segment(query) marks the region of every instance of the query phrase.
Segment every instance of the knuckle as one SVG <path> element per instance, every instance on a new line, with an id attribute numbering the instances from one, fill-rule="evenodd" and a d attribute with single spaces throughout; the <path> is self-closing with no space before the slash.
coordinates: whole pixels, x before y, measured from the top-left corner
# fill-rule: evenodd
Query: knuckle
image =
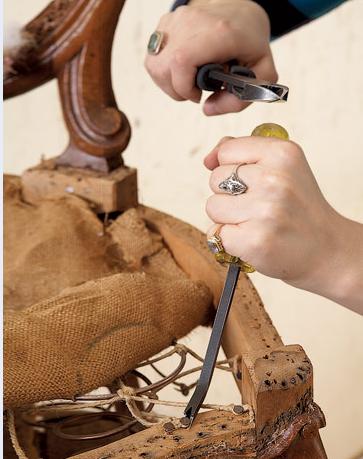
<path id="1" fill-rule="evenodd" d="M 223 143 L 218 150 L 217 156 L 219 164 L 223 164 L 225 156 L 226 156 L 225 153 L 225 149 L 223 147 Z"/>
<path id="2" fill-rule="evenodd" d="M 177 21 L 182 21 L 189 26 L 192 24 L 199 28 L 201 21 L 203 24 L 210 15 L 206 9 L 201 5 L 192 5 L 192 7 L 186 5 L 182 5 L 175 10 L 172 14 L 179 20 Z"/>
<path id="3" fill-rule="evenodd" d="M 173 92 L 174 93 L 168 92 L 166 93 L 174 100 L 178 102 L 185 101 L 185 98 L 180 95 Z"/>
<path id="4" fill-rule="evenodd" d="M 269 221 L 273 220 L 279 215 L 280 211 L 278 204 L 275 203 L 270 201 L 265 203 L 261 206 L 260 213 L 260 218 L 264 221 L 271 222 Z"/>
<path id="5" fill-rule="evenodd" d="M 276 201 L 283 202 L 290 201 L 293 195 L 293 189 L 291 181 L 287 178 L 283 176 L 276 173 L 270 173 L 265 176 L 265 188 L 269 195 L 273 200 L 270 205 L 276 206 Z M 276 212 L 277 209 L 274 208 Z"/>
<path id="6" fill-rule="evenodd" d="M 164 82 L 168 79 L 169 75 L 169 70 L 167 66 L 161 65 L 157 65 L 153 64 L 149 66 L 148 70 L 150 74 L 156 81 L 160 82 Z"/>
<path id="7" fill-rule="evenodd" d="M 236 139 L 228 139 L 227 137 L 227 139 L 220 141 L 223 143 L 218 144 L 218 153 L 217 155 L 219 164 L 224 164 L 226 161 L 228 156 L 228 152 L 227 145 L 230 145 L 230 142 L 232 142 Z"/>
<path id="8" fill-rule="evenodd" d="M 262 177 L 263 183 L 267 191 L 272 192 L 277 188 L 278 188 L 280 182 L 280 178 L 276 173 L 268 171 L 264 171 L 262 175 Z"/>
<path id="9" fill-rule="evenodd" d="M 226 252 L 231 255 L 243 258 L 241 255 L 241 249 L 240 245 L 236 242 L 234 237 L 228 237 L 228 232 L 227 235 L 222 238 L 223 240 L 223 245 L 225 249 Z"/>
<path id="10" fill-rule="evenodd" d="M 274 83 L 278 82 L 279 76 L 275 68 L 273 66 L 267 73 L 267 79 Z"/>
<path id="11" fill-rule="evenodd" d="M 278 203 L 272 201 L 265 210 L 265 216 L 264 220 L 268 222 L 269 230 L 272 234 L 279 233 L 285 227 L 286 215 L 285 207 Z"/>
<path id="12" fill-rule="evenodd" d="M 230 136 L 225 136 L 223 137 L 219 140 L 219 141 L 217 145 L 219 145 L 219 146 L 226 142 L 227 141 L 232 139 L 232 137 Z"/>
<path id="13" fill-rule="evenodd" d="M 264 247 L 264 243 L 266 238 L 265 234 L 261 231 L 257 232 L 255 232 L 254 236 L 250 239 L 249 244 L 249 252 L 254 253 L 258 253 Z"/>
<path id="14" fill-rule="evenodd" d="M 175 16 L 184 16 L 188 14 L 188 11 L 190 11 L 190 7 L 189 7 L 186 5 L 180 5 L 174 12 Z"/>
<path id="15" fill-rule="evenodd" d="M 221 151 L 224 147 L 223 148 L 224 144 L 225 144 L 233 139 L 233 137 L 229 136 L 225 136 L 221 138 L 215 146 L 214 149 L 216 151 L 221 152 L 221 158 L 223 153 Z"/>
<path id="16" fill-rule="evenodd" d="M 190 54 L 187 48 L 178 48 L 174 51 L 172 59 L 173 64 L 179 65 L 182 66 L 188 64 L 188 63 L 190 60 Z"/>
<path id="17" fill-rule="evenodd" d="M 289 141 L 283 141 L 280 143 L 279 150 L 279 159 L 284 163 L 291 163 L 291 162 L 295 163 L 296 161 L 300 161 L 304 154 L 300 146 L 293 142 Z"/>
<path id="18" fill-rule="evenodd" d="M 265 256 L 269 254 L 271 252 L 274 245 L 274 236 L 271 231 L 264 229 L 258 232 L 252 240 L 251 243 L 251 248 L 254 252 L 258 252 L 262 251 L 263 252 Z"/>
<path id="19" fill-rule="evenodd" d="M 224 35 L 224 37 L 230 34 L 232 30 L 232 26 L 231 21 L 225 18 L 220 18 L 222 19 L 218 19 L 216 23 L 215 28 L 218 34 L 219 34 L 223 37 Z"/>
<path id="20" fill-rule="evenodd" d="M 164 81 L 168 79 L 169 75 L 169 70 L 167 66 L 160 66 L 159 71 L 158 69 L 157 74 L 159 78 L 159 79 Z"/>

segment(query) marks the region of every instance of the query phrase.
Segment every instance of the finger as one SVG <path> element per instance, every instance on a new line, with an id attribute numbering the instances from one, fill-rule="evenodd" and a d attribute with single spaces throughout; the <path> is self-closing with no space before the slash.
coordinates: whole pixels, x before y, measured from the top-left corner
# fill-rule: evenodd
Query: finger
<path id="1" fill-rule="evenodd" d="M 256 252 L 259 248 L 258 247 L 255 228 L 255 224 L 252 222 L 246 222 L 241 224 L 215 224 L 208 229 L 207 233 L 208 237 L 213 236 L 217 230 L 222 242 L 222 244 L 226 252 L 231 255 L 236 256 L 248 263 L 251 263 L 258 270 L 258 265 L 256 266 L 255 261 L 257 261 Z"/>
<path id="2" fill-rule="evenodd" d="M 206 233 L 208 239 L 214 236 L 218 231 L 218 234 L 222 226 L 221 224 L 214 224 L 210 226 Z"/>
<path id="3" fill-rule="evenodd" d="M 278 76 L 273 59 L 271 52 L 259 60 L 255 65 L 251 66 L 251 70 L 253 70 L 255 74 L 258 79 L 263 79 L 271 82 L 276 83 L 278 79 Z"/>
<path id="4" fill-rule="evenodd" d="M 166 57 L 156 56 L 152 56 L 148 55 L 145 59 L 145 67 L 155 84 L 162 90 L 172 98 L 177 101 L 182 101 L 186 99 L 181 96 L 174 90 L 171 78 L 171 72 L 167 65 Z"/>
<path id="5" fill-rule="evenodd" d="M 253 218 L 256 218 L 256 207 L 258 203 L 253 195 L 241 195 L 233 196 L 225 194 L 214 194 L 208 198 L 206 206 L 206 213 L 213 222 L 219 224 L 239 224 L 248 221 Z"/>
<path id="6" fill-rule="evenodd" d="M 222 144 L 228 140 L 233 139 L 233 137 L 229 136 L 224 136 L 212 150 L 205 158 L 204 161 L 204 165 L 210 170 L 212 170 L 219 165 L 217 153 L 219 148 Z"/>
<path id="7" fill-rule="evenodd" d="M 261 162 L 268 164 L 275 163 L 276 160 L 286 148 L 286 141 L 271 137 L 247 136 L 249 137 L 241 137 L 229 140 L 220 145 L 217 153 L 219 165 L 228 164 L 237 164 L 242 163 L 251 164 Z"/>
<path id="8" fill-rule="evenodd" d="M 182 97 L 187 100 L 190 100 L 194 102 L 199 103 L 202 95 L 202 91 L 194 85 L 197 71 L 197 68 L 183 51 L 177 50 L 174 55 L 171 65 L 171 78 L 174 91 L 178 93 Z"/>
<path id="9" fill-rule="evenodd" d="M 239 112 L 241 111 L 250 105 L 250 102 L 241 101 L 239 98 L 225 90 L 216 92 L 207 98 L 204 104 L 203 110 L 206 116 L 214 116 L 229 113 Z"/>
<path id="10" fill-rule="evenodd" d="M 260 184 L 262 180 L 262 167 L 258 165 L 254 164 L 252 165 L 241 165 L 238 169 L 238 177 L 246 184 L 248 188 L 247 192 L 253 192 L 260 189 Z M 232 173 L 236 171 L 237 165 L 223 165 L 214 169 L 210 177 L 209 185 L 211 189 L 214 193 L 221 194 L 227 194 L 226 191 L 222 190 L 219 185 L 224 181 L 230 177 Z"/>
<path id="11" fill-rule="evenodd" d="M 254 222 L 247 222 L 236 225 L 223 225 L 220 231 L 220 236 L 222 240 L 222 243 L 227 253 L 238 257 L 244 261 L 253 265 L 257 270 L 259 266 L 255 266 L 256 255 L 255 252 L 256 248 L 255 235 L 256 234 Z"/>

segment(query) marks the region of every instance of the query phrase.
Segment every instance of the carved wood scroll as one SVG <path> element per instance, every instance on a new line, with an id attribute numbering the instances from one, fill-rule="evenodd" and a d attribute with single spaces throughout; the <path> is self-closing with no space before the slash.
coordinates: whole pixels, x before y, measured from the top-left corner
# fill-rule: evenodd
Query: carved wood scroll
<path id="1" fill-rule="evenodd" d="M 58 79 L 64 117 L 70 137 L 69 145 L 65 151 L 57 160 L 58 164 L 80 168 L 86 167 L 106 172 L 122 165 L 121 153 L 127 146 L 130 136 L 130 127 L 126 117 L 117 107 L 112 87 L 110 64 L 113 38 L 119 16 L 124 4 L 124 0 L 55 0 L 23 29 L 34 43 L 24 62 L 18 69 L 15 62 L 15 73 L 8 75 L 4 82 L 4 98 L 13 97 L 36 87 L 55 77 Z"/>

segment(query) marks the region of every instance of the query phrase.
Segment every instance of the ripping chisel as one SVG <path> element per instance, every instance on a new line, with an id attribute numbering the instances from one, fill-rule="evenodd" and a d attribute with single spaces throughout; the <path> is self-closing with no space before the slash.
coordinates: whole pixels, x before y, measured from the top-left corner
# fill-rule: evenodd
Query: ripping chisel
<path id="1" fill-rule="evenodd" d="M 233 94 L 240 99 L 245 101 L 254 102 L 258 101 L 271 103 L 272 102 L 287 101 L 289 88 L 286 86 L 257 79 L 253 71 L 244 66 L 234 65 L 234 60 L 227 64 L 223 65 L 219 64 L 207 64 L 199 68 L 196 78 L 196 84 L 200 89 L 208 91 L 219 91 L 223 89 Z"/>
<path id="2" fill-rule="evenodd" d="M 232 302 L 240 271 L 247 273 L 254 272 L 254 268 L 250 265 L 239 258 L 231 255 L 225 252 L 218 231 L 212 238 L 208 239 L 208 244 L 210 248 L 215 255 L 217 261 L 229 267 L 221 297 L 218 305 L 210 338 L 200 376 L 198 383 L 192 396 L 184 411 L 184 416 L 181 421 L 183 427 L 190 427 L 199 411 L 205 398 L 209 388 L 220 346 L 224 328 Z M 276 124 L 269 123 L 258 126 L 252 133 L 253 136 L 273 137 L 288 140 L 288 134 L 284 128 Z"/>

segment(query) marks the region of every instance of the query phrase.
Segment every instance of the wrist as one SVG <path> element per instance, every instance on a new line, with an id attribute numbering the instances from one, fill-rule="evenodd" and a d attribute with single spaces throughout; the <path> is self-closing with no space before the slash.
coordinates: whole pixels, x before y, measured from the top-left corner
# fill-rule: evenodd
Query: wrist
<path id="1" fill-rule="evenodd" d="M 315 266 L 311 266 L 310 275 L 300 282 L 296 283 L 295 286 L 312 292 L 325 297 L 335 302 L 359 313 L 363 315 L 363 224 L 358 223 L 348 219 L 339 214 L 332 209 L 332 214 L 329 220 L 325 223 L 328 230 L 325 236 L 326 243 L 325 250 L 321 252 L 320 258 L 312 262 Z"/>
<path id="2" fill-rule="evenodd" d="M 343 217 L 339 215 L 342 222 L 340 229 L 340 236 L 337 245 L 337 258 L 335 271 L 331 277 L 327 282 L 326 296 L 336 302 L 360 313 L 363 314 L 363 225 Z"/>
<path id="3" fill-rule="evenodd" d="M 193 7 L 209 10 L 214 7 L 220 12 L 222 11 L 231 18 L 239 18 L 239 19 L 243 25 L 243 19 L 247 17 L 259 24 L 256 26 L 261 34 L 267 33 L 267 37 L 270 38 L 271 28 L 270 19 L 265 9 L 257 2 L 253 0 L 189 0 L 187 4 Z"/>

